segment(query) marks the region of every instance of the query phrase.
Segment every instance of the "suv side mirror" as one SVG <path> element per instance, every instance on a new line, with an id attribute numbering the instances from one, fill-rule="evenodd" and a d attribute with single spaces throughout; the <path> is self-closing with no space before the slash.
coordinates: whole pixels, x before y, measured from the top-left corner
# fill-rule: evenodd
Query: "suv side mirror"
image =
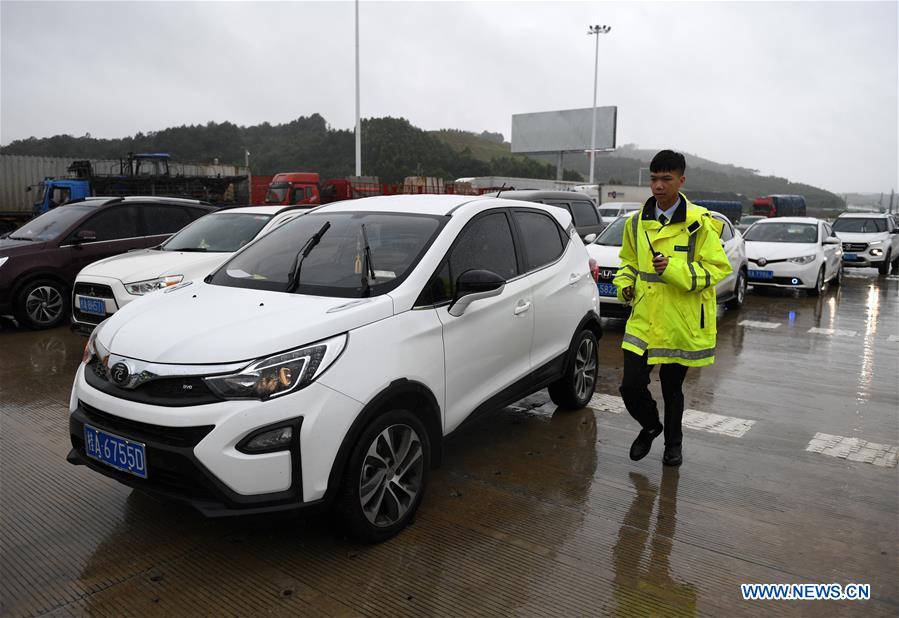
<path id="1" fill-rule="evenodd" d="M 463 315 L 468 305 L 477 300 L 498 296 L 504 288 L 505 280 L 497 274 L 488 270 L 473 270 L 464 271 L 456 280 L 456 293 L 453 301 L 448 310 L 449 314 L 457 318 Z"/>
<path id="2" fill-rule="evenodd" d="M 835 236 L 831 236 L 824 239 L 823 244 L 831 245 L 835 244 L 840 246 L 841 242 L 839 238 Z"/>
<path id="3" fill-rule="evenodd" d="M 592 234 L 587 234 L 583 239 L 583 241 L 585 245 L 593 243 L 596 239 L 597 238 L 597 234 L 596 234 L 590 233 Z"/>
<path id="4" fill-rule="evenodd" d="M 95 231 L 85 230 L 80 230 L 75 234 L 74 241 L 75 243 L 79 243 L 92 242 L 98 240 Z"/>
<path id="5" fill-rule="evenodd" d="M 898 227 L 894 229 L 889 233 L 894 234 L 899 234 L 899 227 Z"/>

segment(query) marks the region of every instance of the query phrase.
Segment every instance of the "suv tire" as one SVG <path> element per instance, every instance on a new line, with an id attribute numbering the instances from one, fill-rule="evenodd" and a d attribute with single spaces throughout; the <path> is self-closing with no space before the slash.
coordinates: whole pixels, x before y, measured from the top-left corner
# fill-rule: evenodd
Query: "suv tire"
<path id="1" fill-rule="evenodd" d="M 48 329 L 60 325 L 69 314 L 69 296 L 66 287 L 62 284 L 51 279 L 39 279 L 27 283 L 17 294 L 14 306 L 14 314 L 19 324 L 34 330 Z"/>
<path id="2" fill-rule="evenodd" d="M 735 285 L 733 298 L 732 298 L 725 303 L 727 308 L 730 309 L 736 310 L 741 308 L 744 302 L 747 289 L 747 280 L 745 271 L 741 269 L 738 274 L 737 281 Z"/>
<path id="3" fill-rule="evenodd" d="M 548 389 L 551 400 L 558 406 L 564 409 L 574 410 L 584 408 L 593 396 L 597 380 L 597 340 L 595 335 L 590 329 L 583 329 L 576 337 L 571 348 L 562 378 L 550 385 Z"/>
<path id="4" fill-rule="evenodd" d="M 819 296 L 823 294 L 825 283 L 825 267 L 826 266 L 822 265 L 818 273 L 816 281 L 814 288 L 809 290 L 809 294 L 812 296 Z"/>
<path id="5" fill-rule="evenodd" d="M 880 275 L 887 275 L 890 271 L 892 258 L 891 251 L 888 251 L 883 262 L 878 265 L 878 270 Z"/>
<path id="6" fill-rule="evenodd" d="M 431 448 L 426 428 L 418 417 L 408 410 L 395 409 L 379 415 L 365 428 L 354 446 L 344 473 L 337 503 L 337 508 L 351 536 L 360 542 L 375 543 L 383 541 L 397 534 L 411 522 L 425 492 L 431 463 Z"/>

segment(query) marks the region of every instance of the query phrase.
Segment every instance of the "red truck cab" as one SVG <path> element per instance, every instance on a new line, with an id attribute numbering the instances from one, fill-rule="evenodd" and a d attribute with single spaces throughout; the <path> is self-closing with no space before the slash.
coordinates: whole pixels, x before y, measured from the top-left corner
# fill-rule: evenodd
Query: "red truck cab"
<path id="1" fill-rule="evenodd" d="M 321 203 L 321 197 L 319 185 L 320 177 L 318 173 L 307 173 L 298 172 L 294 173 L 278 173 L 272 179 L 265 200 L 265 204 L 291 205 L 300 204 L 316 205 Z"/>

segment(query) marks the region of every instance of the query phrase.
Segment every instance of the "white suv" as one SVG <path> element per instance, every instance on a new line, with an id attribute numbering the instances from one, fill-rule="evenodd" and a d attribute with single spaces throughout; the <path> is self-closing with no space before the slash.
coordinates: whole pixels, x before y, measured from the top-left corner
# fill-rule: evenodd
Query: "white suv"
<path id="1" fill-rule="evenodd" d="M 834 233 L 842 241 L 843 255 L 843 265 L 849 267 L 876 267 L 882 275 L 888 274 L 892 263 L 894 273 L 899 271 L 899 226 L 892 215 L 880 213 L 843 213 L 835 220 L 832 226 Z"/>
<path id="2" fill-rule="evenodd" d="M 72 328 L 86 335 L 98 324 L 130 302 L 148 293 L 209 274 L 243 246 L 281 224 L 304 213 L 295 206 L 250 206 L 215 211 L 196 220 L 159 245 L 150 248 L 118 255 L 89 264 L 78 273 L 73 289 L 72 310 Z"/>
<path id="3" fill-rule="evenodd" d="M 335 503 L 354 536 L 371 542 L 391 537 L 409 522 L 425 491 L 429 469 L 440 461 L 443 438 L 476 411 L 501 407 L 548 385 L 552 399 L 563 408 L 582 408 L 593 395 L 597 374 L 596 341 L 601 336 L 597 290 L 585 251 L 565 210 L 512 200 L 457 196 L 391 196 L 324 205 L 276 229 L 244 249 L 204 280 L 176 285 L 123 308 L 93 331 L 78 369 L 70 403 L 71 460 L 132 486 L 188 502 L 208 515 L 261 512 Z"/>

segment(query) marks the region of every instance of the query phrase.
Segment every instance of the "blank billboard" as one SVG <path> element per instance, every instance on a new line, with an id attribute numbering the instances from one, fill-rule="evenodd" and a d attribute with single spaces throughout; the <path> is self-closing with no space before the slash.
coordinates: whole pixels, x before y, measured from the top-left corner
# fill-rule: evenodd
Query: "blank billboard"
<path id="1" fill-rule="evenodd" d="M 512 128 L 511 149 L 513 153 L 537 153 L 582 152 L 590 149 L 593 108 L 578 109 L 524 114 L 516 114 L 512 116 Z M 615 148 L 616 142 L 617 106 L 596 107 L 596 148 L 606 150 Z"/>

